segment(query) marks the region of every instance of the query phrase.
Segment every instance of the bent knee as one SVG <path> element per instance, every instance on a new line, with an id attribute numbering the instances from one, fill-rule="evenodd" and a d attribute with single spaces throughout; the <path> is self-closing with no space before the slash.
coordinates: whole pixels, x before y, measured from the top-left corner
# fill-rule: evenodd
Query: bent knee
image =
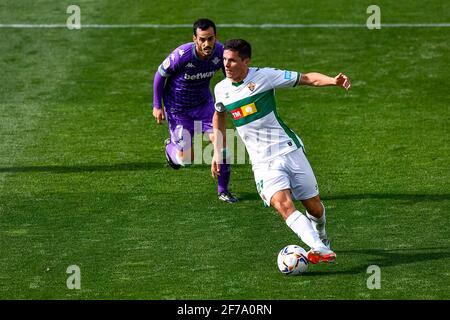
<path id="1" fill-rule="evenodd" d="M 272 202 L 272 206 L 286 219 L 291 213 L 295 211 L 295 207 L 292 201 L 288 200 L 282 201 L 277 201 L 277 200 Z"/>
<path id="2" fill-rule="evenodd" d="M 313 205 L 309 205 L 306 209 L 307 209 L 308 213 L 316 217 L 320 217 L 323 215 L 324 211 L 324 207 L 322 203 L 320 202 L 318 203 L 314 203 Z"/>

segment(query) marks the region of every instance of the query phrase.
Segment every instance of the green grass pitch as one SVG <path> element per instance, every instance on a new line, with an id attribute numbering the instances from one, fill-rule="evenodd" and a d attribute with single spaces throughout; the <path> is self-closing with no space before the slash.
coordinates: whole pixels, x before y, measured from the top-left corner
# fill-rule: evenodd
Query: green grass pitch
<path id="1" fill-rule="evenodd" d="M 132 28 L 124 29 L 0 28 L 0 299 L 403 299 L 448 299 L 450 290 L 450 167 L 450 101 L 448 79 L 450 72 L 449 50 L 450 27 L 408 27 L 371 30 L 362 27 L 289 29 L 219 28 L 220 41 L 241 36 L 253 43 L 253 66 L 269 66 L 305 72 L 316 71 L 332 75 L 345 71 L 354 87 L 347 93 L 337 88 L 302 88 L 277 90 L 279 112 L 287 124 L 303 138 L 327 208 L 328 230 L 338 257 L 335 264 L 313 266 L 301 277 L 285 277 L 276 269 L 276 254 L 285 244 L 302 244 L 272 208 L 265 208 L 257 195 L 250 165 L 234 165 L 231 188 L 242 200 L 234 206 L 218 202 L 208 164 L 175 171 L 165 165 L 163 142 L 167 135 L 167 125 L 157 126 L 151 114 L 153 73 L 161 62 L 174 47 L 191 40 L 191 28 L 158 29 Z M 366 24 L 369 1 L 209 1 L 190 6 L 178 1 L 79 1 L 82 24 L 192 24 L 198 17 L 209 17 L 217 23 Z M 3 0 L 0 5 L 0 24 L 65 24 L 70 1 Z M 444 1 L 384 1 L 379 1 L 382 23 L 450 23 L 450 4 Z M 81 270 L 81 290 L 68 290 L 66 268 L 76 264 Z M 367 268 L 374 264 L 381 268 L 381 289 L 369 290 Z M 223 77 L 217 73 L 213 85 Z"/>

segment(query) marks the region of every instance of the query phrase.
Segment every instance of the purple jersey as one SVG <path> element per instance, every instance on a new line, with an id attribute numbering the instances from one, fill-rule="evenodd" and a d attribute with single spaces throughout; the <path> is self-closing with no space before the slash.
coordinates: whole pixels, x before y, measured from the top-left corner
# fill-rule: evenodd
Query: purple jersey
<path id="1" fill-rule="evenodd" d="M 211 79 L 217 70 L 223 69 L 223 44 L 216 42 L 214 51 L 208 58 L 203 60 L 198 57 L 196 52 L 194 43 L 190 42 L 182 45 L 175 49 L 163 62 L 158 69 L 159 73 L 167 79 L 164 88 L 163 100 L 165 108 L 169 110 L 184 110 L 204 104 L 208 102 L 214 102 L 209 88 Z"/>

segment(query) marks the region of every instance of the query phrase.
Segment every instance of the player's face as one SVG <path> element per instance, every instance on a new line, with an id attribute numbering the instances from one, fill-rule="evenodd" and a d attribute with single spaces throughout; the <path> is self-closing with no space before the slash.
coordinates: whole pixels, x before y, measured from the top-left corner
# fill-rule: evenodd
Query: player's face
<path id="1" fill-rule="evenodd" d="M 249 58 L 243 59 L 239 56 L 238 52 L 230 50 L 225 50 L 223 55 L 223 59 L 225 68 L 226 77 L 231 79 L 234 82 L 239 82 L 243 80 L 246 76 L 248 72 L 248 67 L 250 60 Z"/>
<path id="2" fill-rule="evenodd" d="M 193 40 L 195 44 L 197 52 L 200 57 L 206 57 L 212 54 L 214 50 L 215 46 L 216 38 L 213 27 L 210 27 L 206 30 L 202 30 L 198 28 L 197 27 L 196 33 L 197 34 L 193 36 Z"/>

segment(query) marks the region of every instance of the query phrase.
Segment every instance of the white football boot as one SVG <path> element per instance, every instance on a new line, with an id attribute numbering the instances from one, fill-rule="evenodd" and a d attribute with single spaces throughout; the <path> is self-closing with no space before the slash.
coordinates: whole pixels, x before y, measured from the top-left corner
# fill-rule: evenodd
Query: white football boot
<path id="1" fill-rule="evenodd" d="M 330 239 L 321 239 L 324 245 L 329 249 L 331 249 L 331 243 Z"/>
<path id="2" fill-rule="evenodd" d="M 325 247 L 312 248 L 308 251 L 307 256 L 308 260 L 313 264 L 316 264 L 320 262 L 331 262 L 335 261 L 336 257 L 336 255 L 333 251 L 328 248 L 324 246 Z"/>

